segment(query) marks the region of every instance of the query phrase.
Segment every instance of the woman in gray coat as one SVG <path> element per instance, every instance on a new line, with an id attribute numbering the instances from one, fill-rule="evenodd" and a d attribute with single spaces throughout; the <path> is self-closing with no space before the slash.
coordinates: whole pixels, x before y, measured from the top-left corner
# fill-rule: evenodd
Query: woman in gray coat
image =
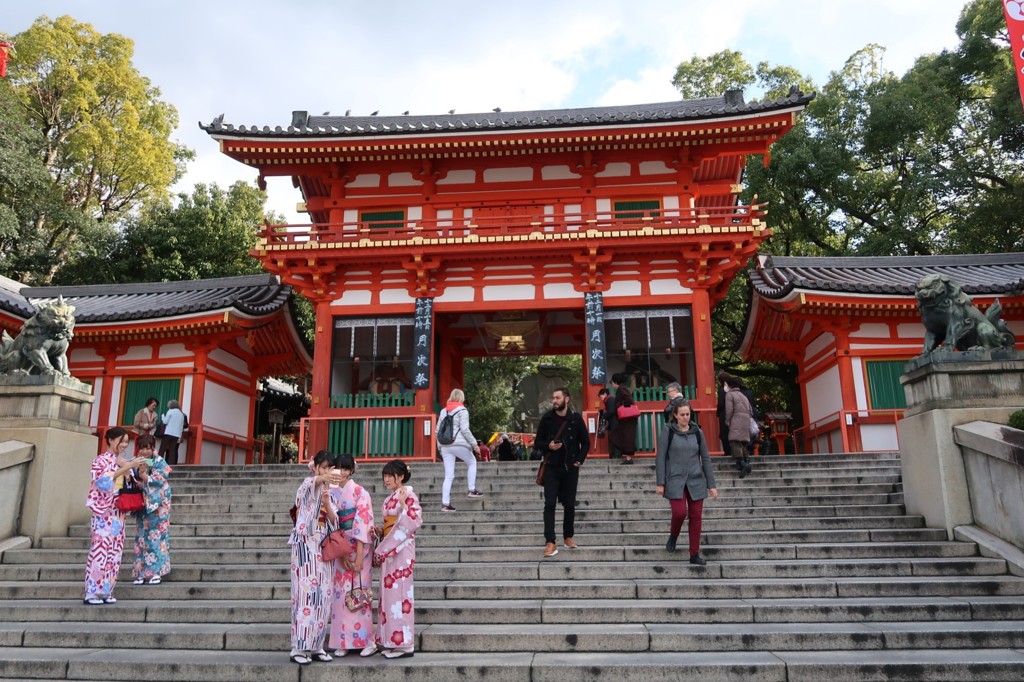
<path id="1" fill-rule="evenodd" d="M 656 493 L 669 500 L 672 514 L 670 533 L 666 548 L 670 552 L 675 551 L 677 539 L 684 521 L 689 514 L 688 534 L 689 538 L 690 564 L 705 565 L 706 561 L 699 554 L 704 499 L 709 495 L 714 500 L 718 495 L 713 470 L 704 434 L 697 425 L 691 423 L 692 410 L 688 402 L 684 401 L 677 405 L 671 419 L 662 430 L 658 439 L 656 458 Z"/>

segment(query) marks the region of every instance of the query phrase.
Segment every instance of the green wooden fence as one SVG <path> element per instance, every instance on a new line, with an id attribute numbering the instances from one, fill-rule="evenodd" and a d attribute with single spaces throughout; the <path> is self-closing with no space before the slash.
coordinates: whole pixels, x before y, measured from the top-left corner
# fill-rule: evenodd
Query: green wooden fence
<path id="1" fill-rule="evenodd" d="M 408 417 L 397 418 L 342 419 L 330 420 L 328 434 L 328 448 L 331 452 L 352 454 L 357 457 L 388 458 L 414 456 L 414 418 Z M 366 432 L 369 428 L 368 439 Z"/>
<path id="2" fill-rule="evenodd" d="M 368 393 L 331 395 L 329 407 L 334 408 L 376 408 L 399 407 L 410 407 L 414 405 L 415 395 L 412 391 L 398 394 L 372 394 Z"/>
<path id="3" fill-rule="evenodd" d="M 668 398 L 663 386 L 653 386 L 651 387 L 638 387 L 631 390 L 635 401 L 663 401 L 667 402 Z M 693 400 L 697 394 L 697 386 L 681 386 L 681 394 L 688 400 Z"/>

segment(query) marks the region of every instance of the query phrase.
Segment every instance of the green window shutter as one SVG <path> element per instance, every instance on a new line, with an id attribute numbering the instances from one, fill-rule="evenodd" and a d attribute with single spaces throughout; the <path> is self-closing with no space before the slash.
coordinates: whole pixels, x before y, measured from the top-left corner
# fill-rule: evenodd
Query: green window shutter
<path id="1" fill-rule="evenodd" d="M 660 202 L 657 200 L 644 200 L 640 201 L 618 201 L 614 202 L 615 219 L 639 219 L 647 215 L 655 217 L 659 216 Z"/>
<path id="2" fill-rule="evenodd" d="M 394 210 L 390 211 L 385 211 L 363 212 L 360 219 L 362 223 L 366 223 L 372 229 L 395 229 L 404 227 L 405 223 L 405 214 L 404 210 Z"/>
<path id="3" fill-rule="evenodd" d="M 906 360 L 892 360 L 888 361 L 865 361 L 871 409 L 906 409 L 904 389 L 898 380 L 903 373 Z"/>
<path id="4" fill-rule="evenodd" d="M 179 400 L 181 388 L 181 378 L 171 379 L 126 379 L 122 409 L 121 424 L 132 425 L 136 412 L 145 406 L 146 399 L 154 396 L 158 401 L 157 413 L 160 414 L 166 409 L 166 405 L 169 400 Z"/>

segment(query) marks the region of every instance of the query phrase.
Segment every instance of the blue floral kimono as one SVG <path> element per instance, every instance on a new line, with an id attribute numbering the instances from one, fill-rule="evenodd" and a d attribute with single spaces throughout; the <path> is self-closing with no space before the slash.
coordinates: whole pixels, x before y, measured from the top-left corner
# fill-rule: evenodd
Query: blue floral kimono
<path id="1" fill-rule="evenodd" d="M 171 487 L 167 479 L 172 470 L 163 458 L 155 455 L 147 482 L 142 488 L 146 506 L 145 510 L 136 513 L 138 519 L 135 543 L 135 555 L 133 567 L 133 579 L 147 580 L 165 575 L 171 571 L 169 552 L 169 521 L 171 502 Z"/>

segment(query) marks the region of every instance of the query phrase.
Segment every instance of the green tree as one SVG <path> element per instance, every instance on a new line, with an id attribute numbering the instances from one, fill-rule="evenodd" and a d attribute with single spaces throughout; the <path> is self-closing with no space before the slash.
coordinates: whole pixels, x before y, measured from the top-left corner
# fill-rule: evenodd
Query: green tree
<path id="1" fill-rule="evenodd" d="M 53 20 L 41 16 L 30 28 L 12 38 L 18 49 L 9 66 L 8 79 L 25 122 L 39 135 L 39 159 L 57 186 L 66 205 L 96 222 L 107 226 L 150 201 L 162 199 L 179 176 L 192 152 L 168 139 L 178 122 L 175 108 L 160 99 L 160 91 L 132 66 L 133 42 L 118 34 L 98 34 L 91 26 L 66 16 Z M 48 205 L 37 213 L 33 226 L 42 249 L 38 254 L 45 265 L 25 278 L 48 284 L 63 264 L 77 257 L 86 223 Z"/>
<path id="2" fill-rule="evenodd" d="M 5 80 L 0 79 L 0 269 L 4 274 L 24 283 L 37 283 L 36 273 L 46 271 L 50 265 L 47 235 L 36 230 L 36 225 L 42 216 L 52 216 L 55 221 L 72 226 L 79 232 L 93 232 L 97 227 L 94 220 L 65 202 L 59 187 L 47 171 L 42 161 L 41 153 L 44 146 L 42 135 L 30 126 L 19 106 L 14 92 Z"/>
<path id="3" fill-rule="evenodd" d="M 226 191 L 215 185 L 197 184 L 191 195 L 179 194 L 176 203 L 164 202 L 152 204 L 126 220 L 116 240 L 105 247 L 106 253 L 95 253 L 61 272 L 60 279 L 67 282 L 137 282 L 188 280 L 262 273 L 261 263 L 248 254 L 256 243 L 258 226 L 266 220 L 279 221 L 277 217 L 264 215 L 265 194 L 253 185 L 238 180 Z"/>

